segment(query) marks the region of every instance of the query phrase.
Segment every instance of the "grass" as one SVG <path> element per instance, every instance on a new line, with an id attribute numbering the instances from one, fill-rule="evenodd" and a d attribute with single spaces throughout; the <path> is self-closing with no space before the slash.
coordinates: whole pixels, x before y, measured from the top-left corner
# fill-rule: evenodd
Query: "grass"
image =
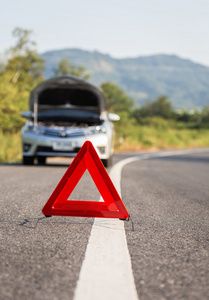
<path id="1" fill-rule="evenodd" d="M 10 133 L 4 134 L 4 133 L 0 131 L 0 163 L 7 163 L 20 162 L 21 160 L 22 155 L 21 150 L 21 136 L 20 132 L 16 133 Z"/>
<path id="2" fill-rule="evenodd" d="M 139 125 L 132 122 L 121 123 L 116 124 L 115 150 L 116 152 L 137 151 L 153 151 L 163 149 L 201 148 L 204 147 L 209 147 L 209 128 L 196 128 L 190 124 L 181 123 L 177 122 L 164 120 L 157 118 L 153 118 L 145 121 L 144 124 Z M 0 163 L 7 163 L 20 162 L 22 154 L 21 151 L 21 136 L 20 132 L 16 133 L 10 133 L 4 134 L 0 130 Z"/>
<path id="3" fill-rule="evenodd" d="M 145 124 L 141 125 L 137 124 L 131 124 L 123 128 L 119 125 L 117 129 L 116 140 L 116 152 L 131 151 L 142 151 L 146 150 L 150 151 L 164 149 L 173 149 L 192 148 L 196 148 L 209 147 L 209 128 L 200 128 L 198 129 L 190 126 L 191 124 L 186 125 L 178 122 L 162 120 L 163 119 L 159 119 L 150 124 Z"/>

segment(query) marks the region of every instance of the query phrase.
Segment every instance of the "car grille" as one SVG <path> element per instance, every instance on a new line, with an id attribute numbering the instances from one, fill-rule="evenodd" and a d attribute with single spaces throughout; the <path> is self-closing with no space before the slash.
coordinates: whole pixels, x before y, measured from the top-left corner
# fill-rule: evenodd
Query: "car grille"
<path id="1" fill-rule="evenodd" d="M 36 152 L 43 152 L 58 153 L 78 153 L 80 149 L 81 148 L 77 147 L 72 151 L 68 151 L 54 150 L 52 147 L 48 146 L 38 146 L 36 150 Z"/>
<path id="2" fill-rule="evenodd" d="M 44 135 L 58 137 L 64 137 L 62 138 L 69 137 L 79 137 L 84 136 L 84 132 L 82 130 L 78 130 L 74 132 L 61 131 L 50 129 L 45 129 L 44 134 Z"/>

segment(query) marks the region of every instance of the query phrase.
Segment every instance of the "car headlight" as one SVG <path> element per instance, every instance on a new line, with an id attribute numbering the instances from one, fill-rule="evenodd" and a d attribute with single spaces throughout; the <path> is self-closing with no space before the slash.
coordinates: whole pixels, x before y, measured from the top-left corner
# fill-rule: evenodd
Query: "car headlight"
<path id="1" fill-rule="evenodd" d="M 106 128 L 102 126 L 101 126 L 97 125 L 99 126 L 89 127 L 86 131 L 86 135 L 98 134 L 105 133 L 106 133 Z"/>
<path id="2" fill-rule="evenodd" d="M 44 128 L 41 128 L 43 127 L 33 125 L 33 124 L 32 122 L 28 122 L 28 124 L 27 122 L 24 129 L 26 132 L 30 132 L 38 134 L 43 134 L 44 132 Z"/>

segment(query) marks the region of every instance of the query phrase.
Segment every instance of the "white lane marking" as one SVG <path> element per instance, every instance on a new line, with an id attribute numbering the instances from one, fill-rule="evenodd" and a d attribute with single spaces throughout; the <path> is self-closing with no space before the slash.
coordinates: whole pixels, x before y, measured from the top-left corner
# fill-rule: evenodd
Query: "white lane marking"
<path id="1" fill-rule="evenodd" d="M 138 297 L 135 285 L 134 280 L 129 252 L 128 250 L 123 221 L 115 219 L 104 219 L 96 218 L 93 224 L 84 260 L 81 269 L 79 278 L 75 292 L 74 300 L 138 300 Z M 136 160 L 135 158 L 133 159 L 127 159 L 120 162 L 113 167 L 110 173 L 110 176 L 119 194 L 120 194 L 120 188 L 121 170 L 123 166 L 129 162 Z"/>
<path id="2" fill-rule="evenodd" d="M 88 245 L 85 258 L 81 270 L 75 293 L 75 300 L 110 300 L 129 299 L 136 300 L 138 299 L 132 272 L 132 268 L 127 245 L 123 221 L 112 219 L 100 219 L 96 218 L 94 223 Z"/>
<path id="3" fill-rule="evenodd" d="M 137 300 L 138 298 L 133 276 L 131 262 L 126 239 L 123 221 L 112 219 L 102 219 L 96 218 L 93 224 L 84 260 L 81 269 L 79 278 L 75 292 L 74 300 Z M 110 176 L 119 194 L 121 195 L 121 184 L 120 186 L 122 168 L 127 164 L 139 160 L 178 155 L 197 153 L 208 152 L 209 148 L 205 149 L 165 151 L 157 153 L 150 153 L 128 158 L 118 162 L 111 170 Z"/>

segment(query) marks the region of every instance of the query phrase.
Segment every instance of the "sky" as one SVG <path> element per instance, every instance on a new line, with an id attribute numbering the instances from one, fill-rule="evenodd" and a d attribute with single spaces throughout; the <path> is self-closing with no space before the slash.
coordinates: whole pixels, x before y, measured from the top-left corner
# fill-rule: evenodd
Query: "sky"
<path id="1" fill-rule="evenodd" d="M 15 38 L 11 35 L 14 28 L 19 27 L 33 31 L 32 39 L 37 42 L 37 49 L 40 54 L 46 51 L 68 48 L 77 48 L 92 51 L 98 51 L 110 55 L 115 58 L 122 58 L 162 54 L 172 54 L 209 66 L 209 0 L 102 0 L 34 0 L 0 0 L 0 54 L 15 44 Z"/>

